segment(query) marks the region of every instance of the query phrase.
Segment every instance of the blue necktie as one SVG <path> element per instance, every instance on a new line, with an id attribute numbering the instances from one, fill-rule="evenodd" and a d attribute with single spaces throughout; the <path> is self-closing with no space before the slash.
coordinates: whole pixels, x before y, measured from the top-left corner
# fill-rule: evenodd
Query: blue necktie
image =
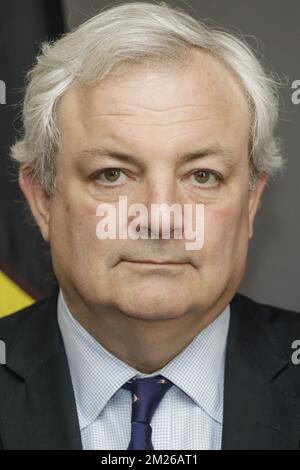
<path id="1" fill-rule="evenodd" d="M 132 392 L 132 407 L 131 430 L 131 438 L 127 450 L 154 450 L 151 438 L 152 434 L 152 429 L 150 423 L 155 411 L 166 392 L 173 384 L 172 382 L 160 375 L 150 377 L 131 379 L 121 387 Z"/>

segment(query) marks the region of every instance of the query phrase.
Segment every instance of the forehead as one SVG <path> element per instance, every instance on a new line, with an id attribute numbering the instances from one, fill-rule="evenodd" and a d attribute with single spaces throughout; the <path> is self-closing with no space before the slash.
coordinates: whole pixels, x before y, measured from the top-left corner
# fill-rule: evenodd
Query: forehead
<path id="1" fill-rule="evenodd" d="M 194 132 L 204 135 L 213 132 L 228 132 L 233 139 L 238 127 L 240 131 L 240 137 L 248 140 L 250 121 L 250 117 L 246 95 L 234 73 L 219 59 L 206 52 L 197 50 L 186 63 L 180 65 L 159 63 L 151 61 L 134 65 L 128 64 L 116 67 L 105 79 L 93 86 L 75 86 L 66 92 L 58 104 L 58 126 L 65 145 L 71 137 L 80 145 L 79 140 L 95 139 L 95 135 L 117 134 L 135 137 L 142 136 L 151 129 L 151 133 L 164 133 L 165 137 L 170 139 Z"/>

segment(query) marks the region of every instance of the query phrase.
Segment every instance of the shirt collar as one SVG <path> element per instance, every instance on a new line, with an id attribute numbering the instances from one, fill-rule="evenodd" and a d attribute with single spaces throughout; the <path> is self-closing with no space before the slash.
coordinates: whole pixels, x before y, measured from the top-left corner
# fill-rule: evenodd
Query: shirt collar
<path id="1" fill-rule="evenodd" d="M 230 306 L 228 305 L 220 315 L 194 338 L 189 345 L 161 369 L 150 374 L 144 374 L 124 362 L 111 353 L 105 348 L 90 334 L 81 325 L 74 317 L 68 307 L 60 289 L 58 297 L 58 322 L 63 339 L 70 369 L 78 413 L 79 425 L 81 430 L 90 424 L 96 419 L 112 396 L 116 393 L 125 382 L 135 377 L 147 377 L 159 374 L 163 375 L 170 380 L 193 400 L 200 407 L 216 421 L 222 424 L 223 408 L 223 394 L 225 350 L 229 324 Z"/>

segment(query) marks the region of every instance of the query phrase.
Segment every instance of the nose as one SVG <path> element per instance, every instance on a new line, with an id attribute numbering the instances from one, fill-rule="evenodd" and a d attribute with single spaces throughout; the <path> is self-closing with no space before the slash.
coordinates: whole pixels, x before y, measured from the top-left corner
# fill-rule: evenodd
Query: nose
<path id="1" fill-rule="evenodd" d="M 158 239 L 171 238 L 181 238 L 180 236 L 183 232 L 183 203 L 175 175 L 160 169 L 158 172 L 149 176 L 145 184 L 143 199 L 147 210 L 148 217 L 143 219 L 139 229 L 142 236 L 143 232 L 150 238 Z"/>

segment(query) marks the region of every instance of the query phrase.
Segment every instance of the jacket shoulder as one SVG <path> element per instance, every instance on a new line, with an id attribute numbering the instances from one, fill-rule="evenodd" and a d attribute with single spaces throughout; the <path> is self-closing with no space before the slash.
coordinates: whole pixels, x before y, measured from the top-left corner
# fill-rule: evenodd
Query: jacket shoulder
<path id="1" fill-rule="evenodd" d="M 242 310 L 245 310 L 253 315 L 259 315 L 262 321 L 265 320 L 267 321 L 288 323 L 293 322 L 300 325 L 300 312 L 279 307 L 272 304 L 259 302 L 241 293 L 237 293 L 233 299 L 234 305 L 238 307 Z"/>
<path id="2" fill-rule="evenodd" d="M 38 315 L 48 310 L 48 305 L 50 301 L 54 296 L 54 292 L 47 297 L 39 301 L 37 301 L 31 305 L 27 307 L 17 311 L 4 317 L 0 318 L 0 339 L 4 341 L 8 344 L 13 337 L 15 332 L 23 326 L 32 320 Z"/>
<path id="3" fill-rule="evenodd" d="M 245 325 L 249 324 L 249 321 L 259 326 L 261 330 L 268 331 L 272 331 L 277 339 L 277 342 L 285 353 L 290 355 L 292 345 L 295 340 L 300 340 L 300 312 L 283 308 L 267 303 L 261 303 L 243 294 L 237 293 L 232 300 L 232 307 L 238 316 L 244 317 L 244 323 Z"/>

